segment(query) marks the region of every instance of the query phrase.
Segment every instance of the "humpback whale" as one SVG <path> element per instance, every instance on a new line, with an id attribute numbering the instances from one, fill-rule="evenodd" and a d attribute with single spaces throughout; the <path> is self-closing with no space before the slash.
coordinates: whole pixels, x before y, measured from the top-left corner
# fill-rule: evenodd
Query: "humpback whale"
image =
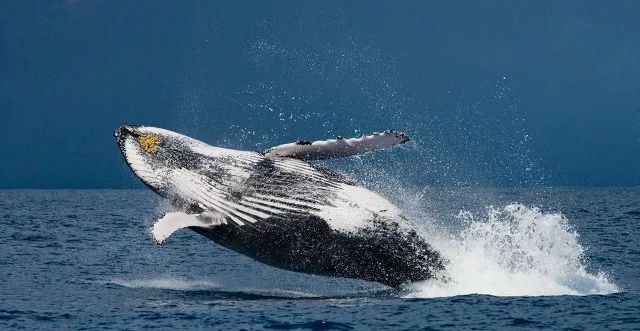
<path id="1" fill-rule="evenodd" d="M 410 139 L 399 131 L 390 131 L 349 139 L 340 137 L 323 141 L 299 141 L 274 147 L 262 152 L 243 151 L 216 147 L 178 133 L 155 127 L 124 125 L 113 133 L 127 164 L 146 186 L 170 202 L 179 211 L 167 213 L 153 224 L 150 230 L 152 239 L 160 245 L 177 230 L 188 228 L 231 250 L 241 253 L 267 265 L 298 272 L 337 277 L 364 279 L 397 288 L 407 283 L 438 277 L 445 264 L 442 256 L 416 232 L 407 218 L 391 202 L 340 173 L 314 164 L 309 161 L 357 155 L 406 143 Z"/>

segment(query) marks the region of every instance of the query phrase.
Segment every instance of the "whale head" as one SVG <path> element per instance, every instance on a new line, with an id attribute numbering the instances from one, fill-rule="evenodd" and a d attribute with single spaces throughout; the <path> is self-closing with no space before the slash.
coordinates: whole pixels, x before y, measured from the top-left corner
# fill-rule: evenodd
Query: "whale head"
<path id="1" fill-rule="evenodd" d="M 203 143 L 183 135 L 168 130 L 152 127 L 129 125 L 124 125 L 113 132 L 118 145 L 126 161 L 136 176 L 140 178 L 143 183 L 162 196 L 167 197 L 171 192 L 169 185 L 171 181 L 168 177 L 173 169 L 191 169 L 197 165 L 199 153 L 194 150 Z"/>
<path id="2" fill-rule="evenodd" d="M 162 194 L 166 189 L 166 181 L 164 177 L 167 169 L 168 164 L 163 160 L 166 158 L 161 155 L 166 153 L 166 147 L 167 142 L 166 135 L 146 127 L 131 125 L 125 125 L 115 130 L 114 135 L 120 149 L 127 163 L 136 176 L 140 178 L 142 182 L 156 192 Z"/>

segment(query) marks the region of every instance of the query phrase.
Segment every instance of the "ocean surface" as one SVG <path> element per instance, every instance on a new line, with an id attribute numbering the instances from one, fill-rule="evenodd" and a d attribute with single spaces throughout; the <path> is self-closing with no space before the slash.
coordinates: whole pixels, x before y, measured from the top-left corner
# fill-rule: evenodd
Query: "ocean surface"
<path id="1" fill-rule="evenodd" d="M 478 189 L 406 189 L 390 196 L 414 221 L 424 236 L 448 258 L 448 281 L 412 284 L 399 291 L 365 281 L 320 277 L 274 269 L 227 250 L 187 229 L 176 233 L 162 245 L 154 245 L 148 236 L 149 225 L 170 207 L 148 190 L 0 190 L 0 329 L 133 329 L 153 327 L 164 329 L 191 328 L 221 329 L 332 330 L 479 328 L 483 329 L 520 328 L 621 329 L 640 328 L 640 188 Z"/>

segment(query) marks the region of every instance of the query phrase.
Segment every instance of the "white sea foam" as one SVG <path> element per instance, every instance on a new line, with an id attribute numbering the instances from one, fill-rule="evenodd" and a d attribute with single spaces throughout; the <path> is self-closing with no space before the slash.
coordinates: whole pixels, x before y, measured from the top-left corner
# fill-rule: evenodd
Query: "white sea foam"
<path id="1" fill-rule="evenodd" d="M 185 291 L 192 291 L 216 289 L 220 287 L 218 283 L 206 280 L 188 280 L 179 278 L 165 277 L 160 278 L 138 279 L 111 279 L 108 283 L 130 288 L 142 288 L 161 289 Z"/>
<path id="2" fill-rule="evenodd" d="M 460 215 L 464 220 L 464 227 L 457 234 L 439 235 L 428 239 L 449 261 L 443 279 L 415 283 L 408 286 L 408 297 L 439 297 L 472 294 L 483 294 L 499 296 L 538 296 L 608 294 L 619 291 L 617 287 L 603 272 L 590 273 L 586 270 L 584 258 L 584 249 L 579 242 L 579 234 L 570 226 L 566 217 L 559 213 L 545 213 L 536 208 L 532 208 L 519 204 L 510 204 L 503 208 L 490 208 L 488 213 L 481 217 L 465 211 Z"/>

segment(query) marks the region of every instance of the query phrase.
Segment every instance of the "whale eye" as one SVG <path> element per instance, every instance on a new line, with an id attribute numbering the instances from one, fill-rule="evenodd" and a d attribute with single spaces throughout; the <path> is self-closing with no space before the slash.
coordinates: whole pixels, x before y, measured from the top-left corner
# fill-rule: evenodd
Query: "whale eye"
<path id="1" fill-rule="evenodd" d="M 157 153 L 159 150 L 160 137 L 159 136 L 150 134 L 145 134 L 147 135 L 141 135 L 138 137 L 138 141 L 142 149 L 147 152 L 153 154 Z"/>

